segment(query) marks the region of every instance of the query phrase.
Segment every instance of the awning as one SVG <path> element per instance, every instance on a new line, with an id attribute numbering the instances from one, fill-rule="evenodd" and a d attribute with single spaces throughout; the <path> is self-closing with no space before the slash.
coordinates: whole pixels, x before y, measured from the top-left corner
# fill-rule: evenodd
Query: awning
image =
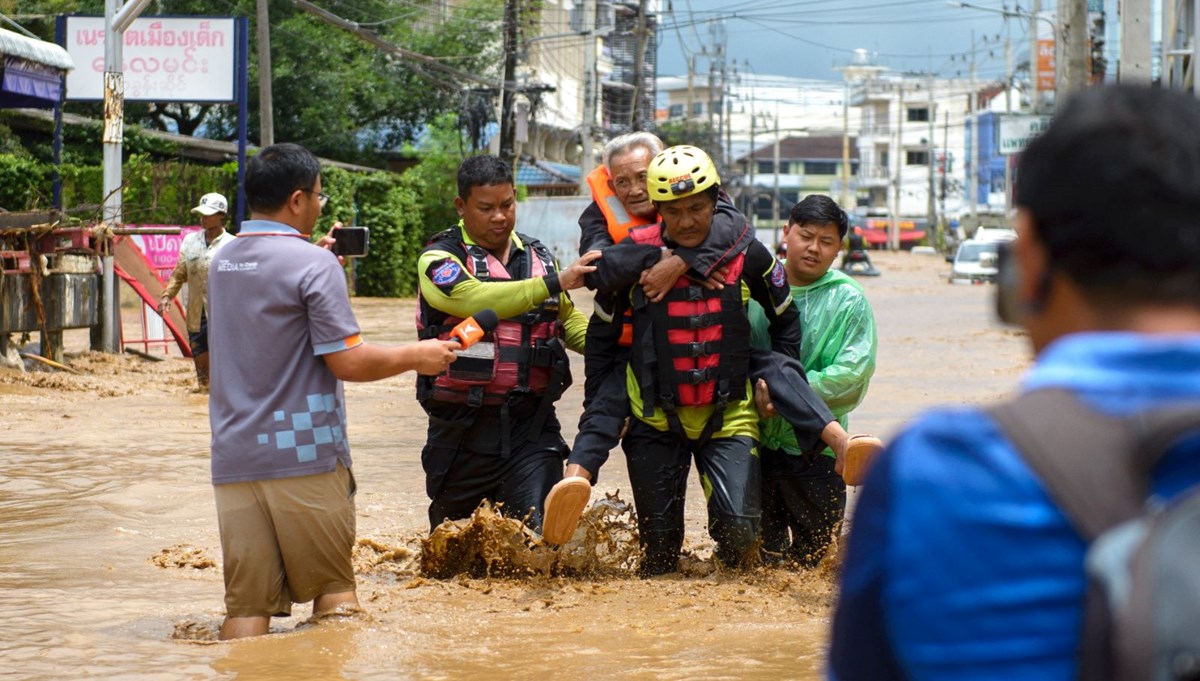
<path id="1" fill-rule="evenodd" d="M 15 32 L 0 28 L 0 55 L 18 57 L 25 60 L 64 71 L 73 69 L 75 65 L 71 56 L 65 49 L 56 44 L 28 37 Z"/>
<path id="2" fill-rule="evenodd" d="M 62 88 L 62 78 L 54 70 L 17 58 L 6 56 L 3 61 L 3 71 L 0 77 L 0 108 L 52 108 L 59 102 Z"/>
<path id="3" fill-rule="evenodd" d="M 73 61 L 68 52 L 55 44 L 27 37 L 11 31 L 0 29 L 0 65 L 3 69 L 0 78 L 0 108 L 52 108 L 59 102 L 62 90 L 62 76 L 65 71 L 74 68 Z"/>

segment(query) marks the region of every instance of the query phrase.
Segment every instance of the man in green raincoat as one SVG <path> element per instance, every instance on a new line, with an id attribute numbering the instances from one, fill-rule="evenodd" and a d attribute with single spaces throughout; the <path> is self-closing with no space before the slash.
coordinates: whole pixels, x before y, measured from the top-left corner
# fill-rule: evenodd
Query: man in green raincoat
<path id="1" fill-rule="evenodd" d="M 848 232 L 848 220 L 844 211 L 827 195 L 810 195 L 793 207 L 783 233 L 787 251 L 785 267 L 794 303 L 800 312 L 803 335 L 799 354 L 809 383 L 846 429 L 849 414 L 864 399 L 876 362 L 877 337 L 873 315 L 861 286 L 852 278 L 831 267 Z M 810 567 L 816 565 L 824 555 L 845 512 L 846 484 L 835 470 L 835 456 L 830 448 L 815 456 L 803 456 L 792 428 L 781 416 L 765 418 L 760 425 L 763 492 L 762 536 L 764 557 L 768 562 L 788 559 Z M 751 308 L 752 340 L 754 347 L 770 347 L 766 317 L 756 304 Z M 760 401 L 760 411 L 773 412 Z"/>

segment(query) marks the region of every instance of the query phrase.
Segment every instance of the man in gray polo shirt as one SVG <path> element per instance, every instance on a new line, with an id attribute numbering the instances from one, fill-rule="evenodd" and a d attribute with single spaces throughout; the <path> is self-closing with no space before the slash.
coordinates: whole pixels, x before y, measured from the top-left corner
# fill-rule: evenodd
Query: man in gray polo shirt
<path id="1" fill-rule="evenodd" d="M 209 275 L 209 326 L 213 387 L 210 397 L 212 470 L 223 556 L 226 615 L 220 634 L 222 640 L 268 633 L 270 616 L 289 616 L 292 604 L 313 601 L 313 614 L 358 609 L 351 555 L 355 532 L 354 491 L 342 381 L 373 381 L 412 370 L 431 376 L 443 372 L 454 359 L 457 342 L 432 340 L 395 348 L 364 344 L 351 308 L 342 268 L 333 253 L 308 242 L 325 201 L 317 158 L 297 144 L 279 144 L 265 148 L 246 165 L 245 188 L 252 219 L 243 223 L 239 235 L 213 258 Z"/>

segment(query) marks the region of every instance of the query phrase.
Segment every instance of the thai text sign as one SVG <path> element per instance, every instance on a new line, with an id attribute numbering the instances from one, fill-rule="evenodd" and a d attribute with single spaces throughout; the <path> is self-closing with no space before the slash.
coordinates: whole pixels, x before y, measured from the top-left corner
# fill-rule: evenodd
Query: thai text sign
<path id="1" fill-rule="evenodd" d="M 128 101 L 185 102 L 235 102 L 235 22 L 233 18 L 190 17 L 182 18 L 150 18 L 135 19 L 123 35 L 124 98 Z M 67 16 L 64 45 L 78 67 L 67 73 L 67 100 L 100 100 L 104 99 L 105 34 L 103 17 Z"/>
<path id="2" fill-rule="evenodd" d="M 202 227 L 192 226 L 190 227 L 180 227 L 180 234 L 137 234 L 130 236 L 141 248 L 151 265 L 158 273 L 164 284 L 169 277 L 179 258 L 182 241 L 188 234 L 200 231 Z M 176 225 L 126 225 L 135 228 L 168 228 L 177 227 Z"/>
<path id="3" fill-rule="evenodd" d="M 1009 155 L 1021 152 L 1027 145 L 1031 139 L 1045 130 L 1049 125 L 1051 116 L 1025 115 L 1004 115 L 1000 117 L 999 132 L 999 154 L 1004 155 Z"/>
<path id="4" fill-rule="evenodd" d="M 1051 12 L 1042 12 L 1038 14 L 1036 45 L 1037 52 L 1036 75 L 1036 89 L 1042 91 L 1054 91 L 1056 86 L 1056 64 L 1054 26 Z"/>

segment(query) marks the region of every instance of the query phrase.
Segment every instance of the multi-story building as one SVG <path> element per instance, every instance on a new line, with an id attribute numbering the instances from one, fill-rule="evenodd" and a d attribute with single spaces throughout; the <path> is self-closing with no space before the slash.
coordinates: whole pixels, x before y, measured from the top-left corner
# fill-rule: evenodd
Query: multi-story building
<path id="1" fill-rule="evenodd" d="M 518 125 L 518 153 L 542 161 L 585 166 L 582 148 L 585 138 L 590 137 L 593 164 L 606 139 L 636 127 L 644 128 L 653 120 L 657 45 L 655 38 L 660 0 L 648 0 L 645 15 L 638 16 L 639 3 L 608 0 L 542 0 L 536 35 L 522 38 L 517 80 L 519 93 L 516 107 L 527 118 Z M 584 3 L 588 1 L 595 3 L 596 29 L 591 35 L 586 31 Z M 595 55 L 592 79 L 588 79 L 588 40 Z M 595 101 L 590 107 L 587 95 L 590 86 Z M 589 121 L 587 136 L 582 123 Z"/>
<path id="2" fill-rule="evenodd" d="M 856 203 L 853 172 L 849 186 L 843 187 L 843 145 L 858 129 L 860 112 L 848 106 L 846 84 L 842 82 L 745 73 L 726 73 L 724 80 L 704 74 L 659 78 L 661 123 L 682 124 L 696 130 L 711 131 L 709 152 L 720 166 L 725 187 L 752 219 L 777 227 L 795 202 L 810 192 L 828 193 L 852 207 Z M 857 166 L 858 150 L 852 142 L 848 151 L 852 168 Z M 779 145 L 779 165 L 776 171 L 775 146 Z"/>
<path id="3" fill-rule="evenodd" d="M 964 125 L 968 112 L 968 87 L 959 81 L 880 74 L 851 85 L 851 104 L 862 112 L 858 135 L 859 157 L 859 186 L 865 195 L 865 206 L 870 214 L 927 217 L 941 195 L 942 179 L 953 185 L 952 168 L 964 158 Z M 958 193 L 951 186 L 947 193 Z"/>
<path id="4" fill-rule="evenodd" d="M 659 78 L 659 107 L 667 114 L 659 122 L 691 124 L 698 129 L 710 125 L 720 148 L 707 150 L 716 158 L 738 159 L 767 141 L 803 135 L 840 135 L 846 132 L 852 133 L 858 128 L 859 112 L 846 106 L 846 87 L 843 82 L 732 72 L 727 71 L 724 78 L 703 73 Z"/>
<path id="5" fill-rule="evenodd" d="M 781 139 L 777 145 L 773 142 L 756 148 L 737 160 L 740 176 L 735 182 L 734 190 L 743 198 L 739 205 L 746 214 L 755 220 L 760 229 L 776 229 L 785 222 L 791 207 L 811 193 L 829 194 L 850 212 L 856 207 L 855 184 L 858 168 L 858 150 L 855 138 L 836 135 L 803 137 L 794 136 Z M 845 155 L 849 155 L 849 167 L 843 172 Z M 848 177 L 849 185 L 844 182 Z"/>

